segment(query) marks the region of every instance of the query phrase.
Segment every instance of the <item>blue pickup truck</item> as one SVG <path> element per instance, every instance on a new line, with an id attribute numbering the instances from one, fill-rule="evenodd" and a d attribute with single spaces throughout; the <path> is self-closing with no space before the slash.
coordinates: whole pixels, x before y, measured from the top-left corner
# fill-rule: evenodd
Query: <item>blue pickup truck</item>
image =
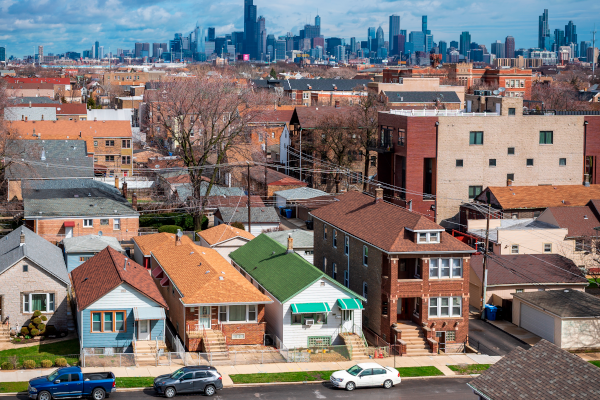
<path id="1" fill-rule="evenodd" d="M 116 392 L 115 375 L 111 372 L 82 373 L 80 367 L 66 367 L 58 369 L 49 375 L 36 378 L 29 381 L 28 392 L 29 398 L 39 400 L 49 400 L 63 398 L 74 398 L 91 397 L 95 400 L 102 400 L 112 392 Z"/>

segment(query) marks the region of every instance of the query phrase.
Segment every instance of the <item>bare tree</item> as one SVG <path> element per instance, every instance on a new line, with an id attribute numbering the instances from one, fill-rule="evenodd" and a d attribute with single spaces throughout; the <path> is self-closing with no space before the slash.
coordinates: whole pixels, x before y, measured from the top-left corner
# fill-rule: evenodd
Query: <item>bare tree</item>
<path id="1" fill-rule="evenodd" d="M 586 110 L 589 108 L 589 104 L 586 102 L 579 101 L 578 95 L 578 91 L 572 83 L 558 82 L 553 82 L 549 84 L 543 83 L 537 83 L 532 86 L 532 100 L 543 102 L 546 109 L 575 111 Z"/>
<path id="2" fill-rule="evenodd" d="M 228 151 L 238 145 L 249 143 L 249 123 L 264 111 L 255 105 L 271 103 L 269 94 L 261 91 L 255 92 L 247 85 L 241 86 L 234 77 L 212 72 L 182 79 L 175 79 L 161 82 L 158 89 L 148 94 L 148 115 L 151 128 L 150 135 L 168 144 L 176 155 L 181 157 L 189 175 L 193 191 L 193 198 L 188 205 L 194 218 L 195 229 L 199 231 L 210 191 L 219 177 L 219 165 L 225 162 Z M 207 181 L 206 191 L 202 189 L 202 180 Z"/>

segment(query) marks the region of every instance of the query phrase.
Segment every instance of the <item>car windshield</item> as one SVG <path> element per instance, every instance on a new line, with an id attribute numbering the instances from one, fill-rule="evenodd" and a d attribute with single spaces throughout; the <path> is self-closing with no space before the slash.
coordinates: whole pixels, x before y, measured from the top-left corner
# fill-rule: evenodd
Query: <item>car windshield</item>
<path id="1" fill-rule="evenodd" d="M 172 380 L 173 379 L 178 379 L 184 374 L 184 370 L 182 369 L 180 369 L 176 371 L 171 375 Z"/>
<path id="2" fill-rule="evenodd" d="M 363 369 L 357 365 L 354 366 L 347 370 L 348 373 L 354 376 L 357 376 Z"/>
<path id="3" fill-rule="evenodd" d="M 49 380 L 47 381 L 53 381 L 57 378 L 59 374 L 59 370 L 55 370 L 52 374 L 48 375 L 47 379 Z"/>

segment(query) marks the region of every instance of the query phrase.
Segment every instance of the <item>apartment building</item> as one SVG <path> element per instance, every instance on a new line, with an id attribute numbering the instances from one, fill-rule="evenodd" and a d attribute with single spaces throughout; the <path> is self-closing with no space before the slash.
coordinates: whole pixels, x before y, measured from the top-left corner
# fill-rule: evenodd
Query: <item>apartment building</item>
<path id="1" fill-rule="evenodd" d="M 600 116 L 523 114 L 522 98 L 493 97 L 485 99 L 483 112 L 473 113 L 449 110 L 435 110 L 409 111 L 395 110 L 379 113 L 380 136 L 374 150 L 378 151 L 378 180 L 394 185 L 403 190 L 385 192 L 401 205 L 423 214 L 445 226 L 454 228 L 461 203 L 476 198 L 487 186 L 506 186 L 509 181 L 515 186 L 540 185 L 581 185 L 587 174 L 591 183 L 597 183 L 596 158 L 600 151 Z"/>
<path id="2" fill-rule="evenodd" d="M 133 176 L 133 155 L 132 130 L 129 121 L 96 121 L 74 120 L 59 120 L 57 121 L 12 121 L 9 125 L 10 130 L 17 133 L 10 134 L 11 139 L 36 140 L 49 139 L 78 140 L 84 140 L 87 145 L 88 155 L 94 158 L 94 167 L 97 175 L 121 176 Z"/>

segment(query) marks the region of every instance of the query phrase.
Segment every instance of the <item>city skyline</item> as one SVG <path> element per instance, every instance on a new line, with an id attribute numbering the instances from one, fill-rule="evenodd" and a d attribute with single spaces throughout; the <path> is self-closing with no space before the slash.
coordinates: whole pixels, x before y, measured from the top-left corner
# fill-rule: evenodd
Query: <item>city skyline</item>
<path id="1" fill-rule="evenodd" d="M 556 1 L 505 2 L 501 10 L 490 10 L 475 2 L 460 3 L 448 2 L 412 3 L 405 1 L 380 1 L 366 5 L 355 0 L 345 1 L 346 11 L 339 12 L 339 7 L 311 0 L 305 1 L 301 12 L 287 4 L 270 4 L 263 0 L 254 0 L 258 16 L 265 17 L 267 33 L 277 36 L 290 32 L 297 34 L 304 24 L 313 22 L 318 10 L 321 20 L 321 34 L 327 37 L 366 39 L 368 27 L 383 28 L 386 42 L 389 34 L 389 17 L 394 14 L 400 16 L 400 30 L 421 31 L 422 15 L 428 15 L 428 28 L 434 36 L 435 42 L 459 40 L 461 32 L 469 31 L 472 41 L 488 46 L 497 40 L 503 41 L 506 36 L 515 37 L 515 48 L 538 47 L 538 18 L 546 7 L 549 11 L 549 30 L 563 29 L 570 19 L 577 25 L 578 41 L 590 40 L 595 16 L 600 15 L 600 5 L 592 1 L 577 1 L 566 4 Z M 7 46 L 6 54 L 21 57 L 34 54 L 38 46 L 43 45 L 45 54 L 90 49 L 98 40 L 106 52 L 116 53 L 117 48 L 133 49 L 135 42 L 166 42 L 177 32 L 186 33 L 193 30 L 197 21 L 205 28 L 215 26 L 217 36 L 244 30 L 244 0 L 225 0 L 217 5 L 201 4 L 198 12 L 184 12 L 188 5 L 194 9 L 192 2 L 180 2 L 177 9 L 164 0 L 132 0 L 125 4 L 118 0 L 92 0 L 83 5 L 70 0 L 58 0 L 54 2 L 52 12 L 48 14 L 47 1 L 30 1 L 0 0 L 0 46 Z M 116 11 L 107 14 L 106 9 L 111 7 Z M 295 21 L 291 26 L 283 25 L 289 21 Z"/>

